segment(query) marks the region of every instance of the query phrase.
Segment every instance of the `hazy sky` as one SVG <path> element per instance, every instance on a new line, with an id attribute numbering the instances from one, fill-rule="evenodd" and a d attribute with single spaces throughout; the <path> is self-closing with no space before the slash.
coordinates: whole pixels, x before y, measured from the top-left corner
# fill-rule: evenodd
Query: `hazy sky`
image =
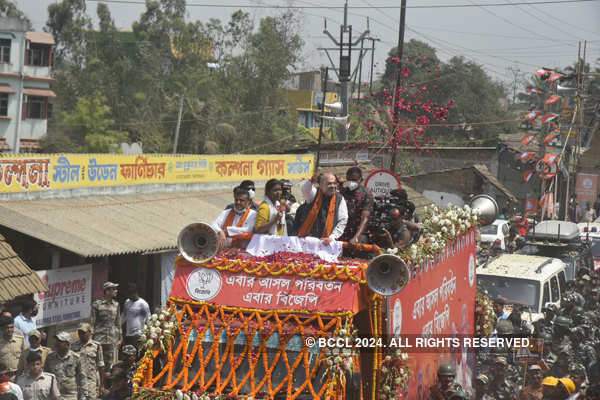
<path id="1" fill-rule="evenodd" d="M 522 2 L 536 2 L 540 0 L 408 0 L 406 41 L 414 38 L 427 42 L 437 50 L 440 58 L 444 61 L 455 55 L 462 55 L 481 64 L 491 76 L 506 81 L 512 80 L 513 74 L 510 69 L 531 75 L 537 67 L 564 67 L 576 61 L 578 40 L 587 40 L 587 60 L 595 60 L 600 57 L 600 0 L 555 4 L 523 5 Z M 333 46 L 332 42 L 323 33 L 323 17 L 327 18 L 329 31 L 339 39 L 339 27 L 343 20 L 343 0 L 297 0 L 288 2 L 280 0 L 187 0 L 188 19 L 206 21 L 212 17 L 227 21 L 236 8 L 216 7 L 216 4 L 237 6 L 252 14 L 257 22 L 261 17 L 275 14 L 282 11 L 270 8 L 259 8 L 251 6 L 290 5 L 309 8 L 300 9 L 303 20 L 306 61 L 302 68 L 307 69 L 329 64 L 326 55 L 316 48 Z M 356 38 L 367 26 L 367 16 L 370 20 L 371 36 L 379 38 L 375 54 L 376 72 L 383 72 L 383 62 L 390 48 L 397 44 L 400 8 L 380 8 L 399 6 L 401 0 L 349 0 L 348 23 L 353 26 L 353 34 Z M 125 30 L 131 29 L 131 24 L 146 9 L 140 0 L 113 0 L 107 2 L 118 27 Z M 47 7 L 56 0 L 16 0 L 18 5 L 32 21 L 36 29 L 41 29 L 47 20 Z M 88 13 L 94 17 L 98 1 L 87 0 Z M 506 6 L 478 7 L 479 4 L 518 3 Z M 470 7 L 446 8 L 438 6 L 464 4 Z M 365 61 L 363 68 L 370 69 L 370 56 Z M 429 8 L 409 8 L 412 6 L 432 6 Z M 363 71 L 363 81 L 368 81 L 368 75 Z M 137 4 L 122 4 L 130 1 Z M 353 57 L 353 65 L 358 57 Z"/>

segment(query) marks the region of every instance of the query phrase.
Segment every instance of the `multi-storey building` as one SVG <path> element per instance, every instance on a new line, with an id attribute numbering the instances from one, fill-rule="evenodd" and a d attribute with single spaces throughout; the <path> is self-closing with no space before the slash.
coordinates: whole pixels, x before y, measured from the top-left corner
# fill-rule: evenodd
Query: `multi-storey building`
<path id="1" fill-rule="evenodd" d="M 50 83 L 54 82 L 51 76 L 51 69 L 53 62 L 53 46 L 55 42 L 51 34 L 44 32 L 27 32 L 27 24 L 19 19 L 0 17 L 0 151 L 7 152 L 23 152 L 34 151 L 39 148 L 38 141 L 47 132 L 47 121 L 52 109 L 48 99 L 56 96 L 50 89 Z"/>

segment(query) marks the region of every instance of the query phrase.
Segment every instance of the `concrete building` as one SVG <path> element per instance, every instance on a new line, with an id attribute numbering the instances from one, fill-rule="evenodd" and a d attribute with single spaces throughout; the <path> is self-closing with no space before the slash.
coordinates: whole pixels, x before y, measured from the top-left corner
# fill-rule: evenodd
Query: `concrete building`
<path id="1" fill-rule="evenodd" d="M 50 83 L 55 81 L 51 76 L 51 70 L 53 62 L 53 46 L 55 42 L 51 34 L 44 32 L 28 32 L 26 23 L 18 19 L 0 17 L 0 152 L 28 152 L 38 150 L 38 140 L 47 133 L 47 121 L 52 109 L 48 99 L 56 96 L 50 89 Z"/>
<path id="2" fill-rule="evenodd" d="M 308 129 L 315 138 L 318 138 L 320 121 L 319 116 L 321 111 L 322 95 L 322 84 L 321 71 L 317 70 L 293 74 L 288 82 L 284 85 L 283 92 L 289 103 L 291 108 L 297 111 L 298 119 L 298 124 Z M 339 98 L 336 87 L 328 87 L 325 104 L 330 104 L 335 103 Z M 333 135 L 329 128 L 336 126 L 329 120 L 324 120 L 324 132 L 326 137 Z M 325 109 L 325 115 L 331 116 L 335 114 L 327 106 Z"/>

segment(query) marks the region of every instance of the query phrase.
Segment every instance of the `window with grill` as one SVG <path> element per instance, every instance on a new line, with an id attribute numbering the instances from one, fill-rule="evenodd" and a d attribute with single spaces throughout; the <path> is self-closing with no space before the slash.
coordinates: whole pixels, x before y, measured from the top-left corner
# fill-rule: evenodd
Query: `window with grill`
<path id="1" fill-rule="evenodd" d="M 38 44 L 34 43 L 30 43 L 30 48 L 28 54 L 27 65 L 36 66 L 50 66 L 50 46 L 48 45 Z"/>
<path id="2" fill-rule="evenodd" d="M 0 93 L 0 116 L 8 116 L 8 94 L 6 93 Z"/>
<path id="3" fill-rule="evenodd" d="M 0 63 L 8 63 L 10 62 L 11 40 L 11 39 L 0 38 Z"/>
<path id="4" fill-rule="evenodd" d="M 27 118 L 34 119 L 44 119 L 46 116 L 46 105 L 47 99 L 46 97 L 28 96 L 27 114 Z"/>

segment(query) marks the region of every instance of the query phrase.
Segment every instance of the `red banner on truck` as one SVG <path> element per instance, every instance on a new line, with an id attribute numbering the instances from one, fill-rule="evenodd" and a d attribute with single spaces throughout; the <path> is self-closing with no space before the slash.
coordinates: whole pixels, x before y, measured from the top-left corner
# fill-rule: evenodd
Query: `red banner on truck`
<path id="1" fill-rule="evenodd" d="M 180 259 L 177 263 L 175 275 L 170 296 L 174 298 L 198 302 L 204 302 L 228 306 L 269 310 L 278 310 L 282 309 L 327 312 L 351 311 L 357 309 L 357 282 L 350 280 L 345 281 L 335 280 L 322 280 L 305 277 L 288 275 L 260 277 L 251 275 L 241 272 L 222 271 L 216 268 L 208 268 L 190 264 Z"/>
<path id="2" fill-rule="evenodd" d="M 467 234 L 459 237 L 441 253 L 417 270 L 405 288 L 399 293 L 389 298 L 388 334 L 397 337 L 411 336 L 413 343 L 415 337 L 442 339 L 456 337 L 462 342 L 464 337 L 472 337 L 474 333 L 474 312 L 476 293 L 476 256 L 475 230 L 473 229 Z M 401 350 L 408 352 L 414 384 L 409 385 L 405 398 L 412 399 L 420 399 L 428 396 L 429 387 L 435 384 L 437 368 L 441 363 L 450 362 L 456 366 L 457 374 L 455 379 L 465 387 L 470 389 L 474 363 L 473 349 L 461 348 L 453 348 L 450 341 L 437 340 L 437 345 L 432 345 L 428 350 L 405 348 Z"/>

